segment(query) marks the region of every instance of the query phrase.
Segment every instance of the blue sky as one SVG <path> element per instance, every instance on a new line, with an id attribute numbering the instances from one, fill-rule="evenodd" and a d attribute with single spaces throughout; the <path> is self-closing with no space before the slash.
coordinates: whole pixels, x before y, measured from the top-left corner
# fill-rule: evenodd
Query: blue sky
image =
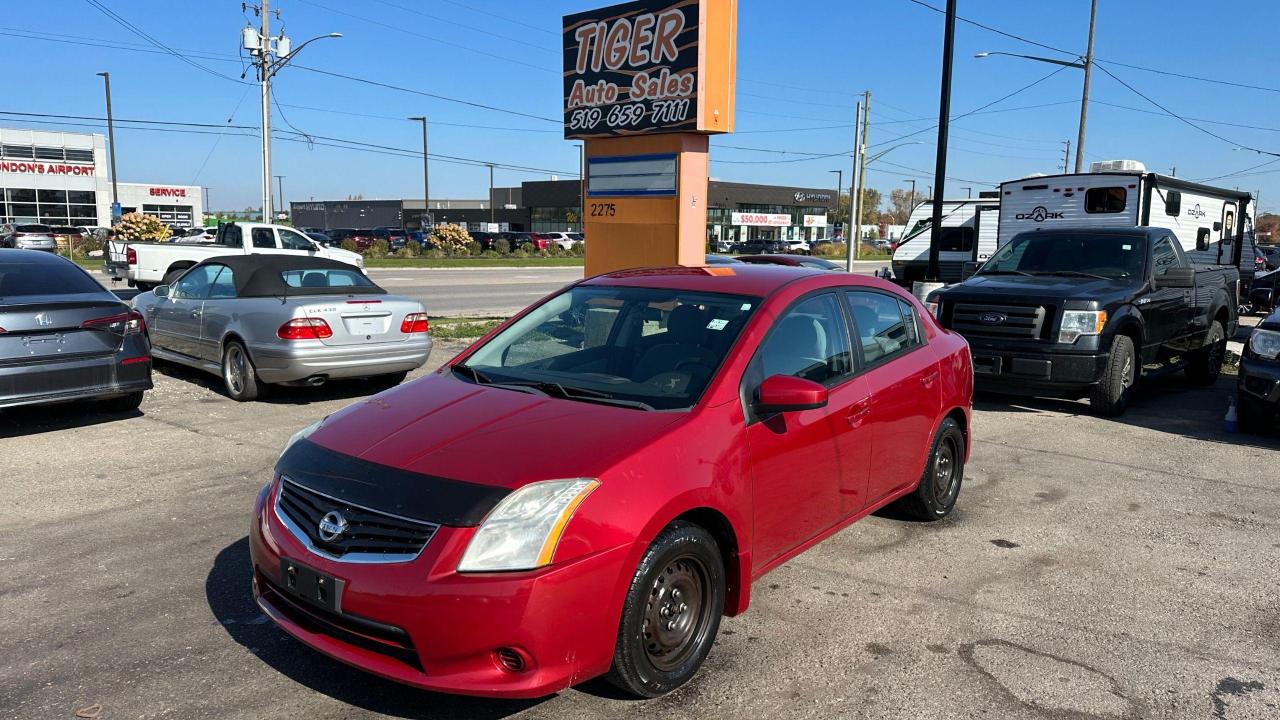
<path id="1" fill-rule="evenodd" d="M 806 158 L 851 150 L 854 95 L 872 90 L 872 152 L 892 146 L 893 138 L 929 128 L 936 116 L 943 16 L 910 0 L 740 0 L 737 133 L 713 139 L 712 176 L 737 181 L 833 188 L 837 168 L 849 179 L 850 157 Z M 1199 180 L 1229 174 L 1276 159 L 1235 145 L 1280 153 L 1280 92 L 1160 75 L 1122 64 L 1280 89 L 1280 55 L 1274 51 L 1280 3 L 1260 0 L 1212 9 L 1191 0 L 1100 0 L 1095 54 L 1110 71 L 1153 100 L 1225 139 L 1218 139 L 1168 115 L 1100 71 L 1094 71 L 1086 159 L 1140 159 L 1151 169 Z M 161 4 L 139 0 L 98 0 L 137 27 L 213 72 L 189 65 L 156 49 L 84 0 L 9 3 L 0 33 L 11 61 L 0 111 L 97 116 L 104 114 L 99 70 L 111 71 L 115 117 L 256 126 L 259 110 L 256 86 L 239 85 L 238 30 L 247 23 L 238 1 L 206 0 Z M 545 118 L 560 117 L 559 17 L 603 4 L 572 0 L 276 0 L 287 32 L 296 41 L 334 31 L 345 37 L 313 43 L 296 60 L 302 65 Z M 419 126 L 400 118 L 424 114 L 432 120 L 431 152 L 534 169 L 497 171 L 498 186 L 576 170 L 577 144 L 563 140 L 558 124 L 288 68 L 277 77 L 276 94 L 289 123 L 308 134 L 410 149 L 420 148 Z M 1062 141 L 1076 138 L 1081 72 L 1067 68 L 980 113 L 954 122 L 947 195 L 1035 172 L 1054 172 L 1062 160 Z M 118 129 L 118 158 L 121 180 L 205 185 L 216 208 L 256 207 L 259 190 L 257 139 L 247 130 L 203 130 L 203 134 Z M 286 200 L 420 197 L 421 160 L 282 140 L 275 143 L 275 173 L 285 175 Z M 957 32 L 952 114 L 971 111 L 1043 78 L 1057 66 L 1010 57 L 973 58 L 978 51 L 998 51 L 1072 58 L 961 22 Z M 1084 52 L 1089 1 L 960 0 L 960 16 L 1051 46 Z M 887 192 L 915 177 L 921 190 L 931 182 L 934 132 L 927 129 L 874 165 L 868 184 Z M 489 181 L 487 168 L 432 160 L 433 198 L 483 198 Z M 1261 191 L 1263 209 L 1280 209 L 1279 162 L 1212 183 Z M 0 115 L 4 127 L 80 128 Z M 277 112 L 276 129 L 289 130 Z"/>

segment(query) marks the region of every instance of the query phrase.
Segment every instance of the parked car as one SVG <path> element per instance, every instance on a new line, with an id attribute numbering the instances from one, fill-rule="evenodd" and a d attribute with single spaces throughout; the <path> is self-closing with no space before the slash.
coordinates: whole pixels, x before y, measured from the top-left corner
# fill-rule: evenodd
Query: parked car
<path id="1" fill-rule="evenodd" d="M 307 645 L 341 661 L 403 683 L 437 691 L 508 697 L 540 697 L 603 674 L 626 692 L 652 698 L 687 683 L 712 650 L 721 617 L 746 611 L 754 581 L 849 523 L 891 503 L 916 519 L 940 520 L 955 507 L 968 454 L 972 375 L 965 341 L 940 327 L 912 296 L 880 279 L 794 268 L 740 265 L 731 273 L 692 267 L 626 270 L 581 281 L 527 309 L 435 373 L 329 416 L 294 435 L 256 501 L 249 543 L 255 597 L 266 616 Z M 518 462 L 494 449 L 515 432 L 522 438 Z"/>
<path id="2" fill-rule="evenodd" d="M 774 239 L 767 239 L 755 238 L 740 241 L 730 245 L 729 252 L 737 255 L 750 254 L 781 253 L 786 252 L 787 247 L 782 241 Z"/>
<path id="3" fill-rule="evenodd" d="M 99 400 L 103 409 L 120 412 L 136 409 L 143 400 L 144 392 L 152 387 L 150 350 L 142 317 L 70 260 L 46 252 L 16 250 L 0 254 L 0 353 L 0 407 L 80 400 Z"/>
<path id="4" fill-rule="evenodd" d="M 39 250 L 56 253 L 57 247 L 56 240 L 51 226 L 42 224 L 18 224 L 12 226 L 10 231 L 0 239 L 0 247 L 14 249 Z"/>
<path id="5" fill-rule="evenodd" d="M 333 247 L 338 245 L 329 235 L 319 232 L 307 232 L 306 235 L 314 241 L 325 247 Z"/>
<path id="6" fill-rule="evenodd" d="M 171 283 L 189 268 L 208 258 L 232 254 L 279 254 L 306 257 L 313 256 L 332 259 L 363 269 L 363 256 L 337 247 L 324 247 L 291 227 L 259 223 L 229 223 L 219 227 L 215 243 L 209 244 L 112 242 L 108 244 L 103 273 L 115 280 L 126 278 L 130 285 L 146 291 L 162 283 Z"/>
<path id="7" fill-rule="evenodd" d="M 742 261 L 736 258 L 729 256 L 714 254 L 707 254 L 705 257 L 705 263 L 708 265 L 735 265 L 742 264 Z"/>
<path id="8" fill-rule="evenodd" d="M 1242 353 L 1238 371 L 1236 404 L 1239 430 L 1246 432 L 1260 432 L 1275 421 L 1280 404 L 1280 311 L 1272 311 L 1251 333 Z"/>
<path id="9" fill-rule="evenodd" d="M 177 280 L 134 297 L 134 308 L 146 318 L 154 356 L 221 375 L 228 396 L 241 402 L 260 398 L 272 384 L 318 386 L 332 379 L 379 376 L 391 385 L 400 383 L 408 373 L 427 362 L 432 346 L 426 311 L 418 300 L 388 294 L 352 265 L 324 258 L 277 255 L 232 255 L 210 258 L 185 271 Z"/>
<path id="10" fill-rule="evenodd" d="M 334 228 L 323 232 L 330 237 L 334 245 L 339 246 L 344 240 L 352 239 L 359 230 L 352 228 Z"/>
<path id="11" fill-rule="evenodd" d="M 570 232 L 572 233 L 567 233 L 569 237 L 573 242 L 585 244 L 585 234 L 576 232 Z"/>
<path id="12" fill-rule="evenodd" d="M 502 236 L 506 233 L 491 233 L 484 231 L 473 231 L 468 233 L 471 237 L 473 241 L 479 243 L 482 250 L 494 250 L 496 245 L 496 241 L 500 239 L 508 239 Z M 512 249 L 516 249 L 513 244 Z"/>
<path id="13" fill-rule="evenodd" d="M 1234 266 L 1191 266 L 1173 232 L 1163 228 L 1124 228 L 1027 231 L 1016 235 L 968 280 L 936 291 L 930 296 L 942 325 L 963 335 L 970 343 L 979 388 L 1023 394 L 1088 397 L 1095 411 L 1108 416 L 1124 413 L 1134 385 L 1158 363 L 1163 371 L 1184 369 L 1188 378 L 1199 385 L 1213 383 L 1221 372 L 1227 339 L 1235 334 L 1237 323 L 1236 299 L 1239 275 Z"/>
<path id="14" fill-rule="evenodd" d="M 845 266 L 820 258 L 803 255 L 783 254 L 779 255 L 745 255 L 737 258 L 740 262 L 756 264 L 771 264 L 795 267 L 804 267 L 827 271 L 842 271 L 847 270 Z"/>
<path id="15" fill-rule="evenodd" d="M 419 230 L 407 231 L 407 240 L 418 244 L 420 249 L 428 247 L 430 243 L 430 239 L 429 233 Z"/>
<path id="16" fill-rule="evenodd" d="M 570 233 L 564 232 L 546 232 L 536 234 L 552 243 L 556 245 L 562 249 L 567 250 L 571 248 L 573 244 L 580 241 L 573 238 Z"/>
<path id="17" fill-rule="evenodd" d="M 86 233 L 79 227 L 67 226 L 51 226 L 50 230 L 55 239 L 56 246 L 60 252 L 64 248 L 68 249 L 72 247 L 81 245 L 87 237 Z"/>
<path id="18" fill-rule="evenodd" d="M 375 242 L 379 240 L 386 242 L 390 250 L 395 251 L 403 248 L 407 240 L 407 233 L 403 228 L 386 226 L 372 228 L 371 232 Z"/>
<path id="19" fill-rule="evenodd" d="M 511 243 L 513 250 L 518 249 L 525 244 L 531 244 L 535 250 L 546 250 L 550 245 L 550 240 L 540 234 L 531 232 L 521 232 L 517 231 L 501 233 L 501 235 Z"/>

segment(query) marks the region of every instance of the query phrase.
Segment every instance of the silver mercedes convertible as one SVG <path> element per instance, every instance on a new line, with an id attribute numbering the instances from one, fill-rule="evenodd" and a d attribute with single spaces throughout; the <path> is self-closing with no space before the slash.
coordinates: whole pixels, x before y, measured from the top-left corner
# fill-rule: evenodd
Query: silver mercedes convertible
<path id="1" fill-rule="evenodd" d="M 145 317 L 154 357 L 219 374 L 230 397 L 241 402 L 260 398 L 272 384 L 316 386 L 337 378 L 376 377 L 392 386 L 426 362 L 433 347 L 426 312 L 420 301 L 388 294 L 354 266 L 323 258 L 257 254 L 210 258 L 192 267 L 172 283 L 135 296 L 132 306 Z"/>

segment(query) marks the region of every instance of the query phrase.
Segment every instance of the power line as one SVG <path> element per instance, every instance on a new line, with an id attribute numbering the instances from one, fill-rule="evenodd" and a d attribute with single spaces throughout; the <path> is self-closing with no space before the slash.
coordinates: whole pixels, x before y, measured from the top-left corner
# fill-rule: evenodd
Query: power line
<path id="1" fill-rule="evenodd" d="M 1237 171 L 1217 176 L 1199 179 L 1197 182 L 1208 182 L 1228 178 L 1246 176 L 1254 174 L 1263 174 L 1261 173 L 1251 173 L 1251 171 L 1277 163 L 1280 163 L 1280 158 L 1274 158 L 1262 163 Z"/>
<path id="2" fill-rule="evenodd" d="M 456 0 L 442 0 L 442 2 L 463 8 L 484 15 L 498 19 L 529 29 L 559 37 L 561 33 L 548 30 L 544 27 L 527 23 L 511 17 L 472 6 Z"/>
<path id="3" fill-rule="evenodd" d="M 96 0 L 86 0 L 91 6 L 97 9 L 113 21 L 152 44 L 166 53 L 200 70 L 225 80 L 242 84 L 243 81 L 221 73 L 205 66 L 179 53 L 156 39 L 128 21 Z"/>
<path id="4" fill-rule="evenodd" d="M 505 41 L 522 45 L 547 52 L 560 53 L 561 49 L 536 44 L 511 36 L 500 34 L 484 28 L 466 24 L 424 12 L 415 8 L 405 6 L 385 0 L 374 0 L 379 3 L 402 11 L 411 13 L 443 23 L 456 26 L 500 39 Z"/>
<path id="5" fill-rule="evenodd" d="M 852 151 L 845 151 L 843 152 L 799 158 L 795 159 L 775 160 L 743 161 L 723 160 L 715 158 L 711 158 L 711 162 L 723 164 L 782 164 L 811 161 L 821 159 L 841 156 L 848 157 L 852 155 Z"/>
<path id="6" fill-rule="evenodd" d="M 311 106 L 283 103 L 281 105 L 288 108 L 356 117 L 387 120 L 402 123 L 407 119 L 402 116 L 397 116 L 363 113 Z M 559 134 L 563 131 L 558 130 L 485 125 L 436 121 L 430 122 L 433 128 L 441 126 L 514 132 L 525 132 Z"/>

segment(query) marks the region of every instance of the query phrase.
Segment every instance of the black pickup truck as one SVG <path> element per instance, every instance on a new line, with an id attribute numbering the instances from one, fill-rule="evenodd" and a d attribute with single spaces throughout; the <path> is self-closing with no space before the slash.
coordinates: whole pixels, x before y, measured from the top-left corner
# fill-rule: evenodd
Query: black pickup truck
<path id="1" fill-rule="evenodd" d="M 1173 233 L 1163 228 L 1133 227 L 1118 229 L 1041 230 L 1018 234 L 964 282 L 935 291 L 928 298 L 942 325 L 963 335 L 970 344 L 977 388 L 1006 393 L 1087 397 L 1097 413 L 1116 416 L 1125 410 L 1133 385 L 1146 374 L 1183 368 L 1191 382 L 1210 384 L 1220 375 L 1227 339 L 1236 333 L 1239 271 L 1231 266 L 1192 267 Z"/>

